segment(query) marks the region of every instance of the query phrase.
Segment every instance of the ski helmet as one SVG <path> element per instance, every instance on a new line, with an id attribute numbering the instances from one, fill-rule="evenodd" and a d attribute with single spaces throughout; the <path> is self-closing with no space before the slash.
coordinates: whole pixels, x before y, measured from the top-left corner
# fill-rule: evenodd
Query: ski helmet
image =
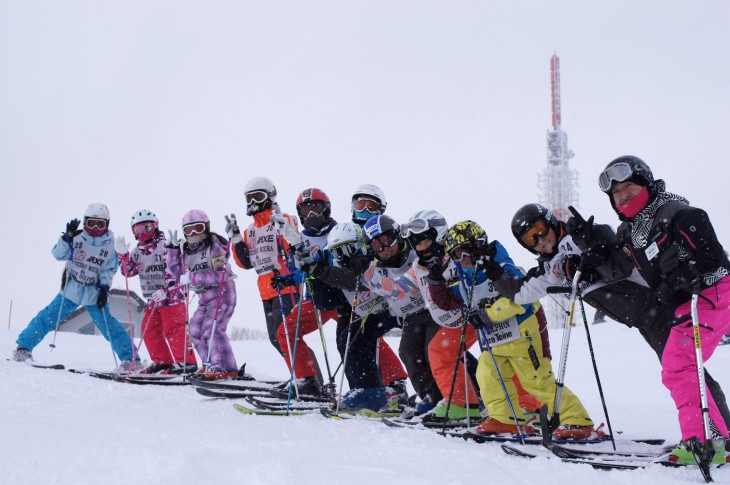
<path id="1" fill-rule="evenodd" d="M 471 248 L 468 254 L 473 254 L 488 244 L 486 231 L 477 223 L 471 220 L 467 220 L 458 223 L 449 228 L 443 239 L 445 249 L 454 260 L 459 261 L 462 259 L 455 254 L 456 248 Z"/>
<path id="2" fill-rule="evenodd" d="M 522 206 L 513 217 L 511 225 L 512 233 L 518 242 L 529 251 L 534 254 L 538 254 L 534 247 L 536 244 L 523 240 L 529 236 L 533 238 L 536 236 L 527 233 L 531 230 L 542 237 L 546 236 L 548 231 L 551 227 L 555 232 L 557 245 L 557 238 L 560 233 L 560 223 L 549 209 L 539 204 L 533 203 Z M 535 227 L 538 222 L 541 222 L 541 226 Z"/>
<path id="3" fill-rule="evenodd" d="M 183 233 L 187 242 L 191 247 L 193 249 L 206 238 L 207 238 L 210 233 L 210 221 L 207 215 L 203 210 L 193 209 L 183 215 L 182 222 Z"/>
<path id="4" fill-rule="evenodd" d="M 246 198 L 247 208 L 247 215 L 253 215 L 263 211 L 271 207 L 275 200 L 277 193 L 276 188 L 271 180 L 265 177 L 255 177 L 247 182 L 244 188 L 244 193 Z"/>
<path id="5" fill-rule="evenodd" d="M 92 203 L 87 208 L 84 214 L 84 229 L 91 237 L 99 237 L 107 232 L 110 219 L 110 215 L 107 206 L 101 203 Z"/>
<path id="6" fill-rule="evenodd" d="M 617 158 L 610 162 L 599 176 L 599 188 L 608 195 L 611 204 L 621 220 L 627 220 L 626 216 L 617 209 L 613 195 L 612 190 L 614 183 L 628 181 L 647 188 L 648 194 L 648 203 L 650 203 L 655 199 L 657 192 L 657 187 L 651 170 L 645 162 L 636 156 L 627 155 Z"/>
<path id="7" fill-rule="evenodd" d="M 377 186 L 370 184 L 366 184 L 358 187 L 352 197 L 351 207 L 352 213 L 352 221 L 362 225 L 371 217 L 385 213 L 387 203 L 383 191 Z M 368 207 L 364 206 L 357 208 L 359 200 L 367 201 L 369 200 L 375 202 L 374 207 Z M 365 204 L 365 202 L 361 202 L 360 205 Z"/>
<path id="8" fill-rule="evenodd" d="M 367 247 L 364 234 L 362 228 L 357 224 L 350 222 L 345 222 L 332 227 L 327 237 L 327 249 L 337 261 L 342 262 L 359 253 L 363 255 L 367 254 Z"/>
<path id="9" fill-rule="evenodd" d="M 303 226 L 306 228 L 311 227 L 319 229 L 325 226 L 330 219 L 331 211 L 331 205 L 330 200 L 326 193 L 320 189 L 316 188 L 308 188 L 300 193 L 296 201 L 296 208 Z"/>
<path id="10" fill-rule="evenodd" d="M 445 252 L 443 245 L 443 240 L 448 230 L 448 226 L 444 217 L 438 212 L 434 210 L 422 210 L 417 212 L 405 223 L 400 226 L 400 230 L 401 236 L 406 237 L 424 265 L 431 261 L 438 259 L 443 259 Z M 421 251 L 415 247 L 428 238 L 432 241 L 431 245 Z"/>
<path id="11" fill-rule="evenodd" d="M 369 219 L 363 227 L 367 243 L 374 252 L 377 259 L 384 262 L 387 261 L 380 257 L 380 253 L 387 247 L 395 246 L 398 250 L 396 254 L 386 260 L 389 261 L 394 261 L 398 260 L 405 247 L 404 241 L 400 233 L 399 226 L 392 218 L 386 215 L 379 215 Z"/>
<path id="12" fill-rule="evenodd" d="M 134 237 L 142 242 L 147 241 L 153 238 L 157 232 L 158 228 L 158 218 L 154 213 L 146 209 L 142 209 L 134 213 L 131 219 L 131 226 Z"/>

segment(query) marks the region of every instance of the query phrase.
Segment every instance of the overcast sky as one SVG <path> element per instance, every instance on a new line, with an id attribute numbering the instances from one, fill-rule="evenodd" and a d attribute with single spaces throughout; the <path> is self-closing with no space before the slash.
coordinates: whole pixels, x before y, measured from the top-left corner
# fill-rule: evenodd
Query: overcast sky
<path id="1" fill-rule="evenodd" d="M 5 215 L 2 243 L 6 273 L 0 284 L 0 323 L 5 319 L 13 299 L 13 328 L 18 330 L 56 295 L 63 266 L 49 252 L 69 218 L 80 217 L 89 202 L 105 202 L 111 210 L 111 229 L 130 238 L 129 218 L 134 211 L 145 207 L 158 213 L 163 228 L 179 228 L 183 212 L 196 207 L 209 213 L 213 230 L 224 232 L 224 214 L 234 212 L 246 224 L 243 186 L 252 176 L 267 175 L 277 186 L 281 208 L 292 213 L 298 192 L 315 185 L 329 194 L 337 220 L 349 220 L 349 199 L 357 185 L 370 182 L 383 187 L 389 202 L 387 212 L 401 222 L 420 209 L 438 209 L 451 224 L 467 217 L 481 223 L 491 238 L 502 241 L 520 265 L 532 267 L 532 256 L 514 242 L 508 225 L 517 207 L 537 200 L 537 175 L 546 165 L 546 131 L 551 128 L 549 58 L 557 52 L 562 66 L 563 126 L 575 155 L 571 166 L 580 172 L 580 207 L 585 214 L 615 225 L 618 220 L 595 182 L 605 164 L 621 154 L 639 155 L 678 193 L 709 212 L 723 243 L 730 245 L 727 186 L 730 115 L 730 2 L 722 1 L 423 1 L 66 1 L 2 0 L 0 4 L 0 151 L 4 172 L 0 197 Z M 239 306 L 231 325 L 265 328 L 253 272 L 238 271 Z M 124 288 L 124 278 L 117 274 L 113 286 Z"/>

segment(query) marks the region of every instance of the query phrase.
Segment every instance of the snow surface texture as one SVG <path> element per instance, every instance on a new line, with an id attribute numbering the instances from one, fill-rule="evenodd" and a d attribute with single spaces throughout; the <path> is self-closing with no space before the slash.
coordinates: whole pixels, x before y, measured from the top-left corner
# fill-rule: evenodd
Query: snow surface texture
<path id="1" fill-rule="evenodd" d="M 505 455 L 496 444 L 476 444 L 426 431 L 389 428 L 378 422 L 364 419 L 333 422 L 318 415 L 288 417 L 244 416 L 233 410 L 231 400 L 208 400 L 190 388 L 127 385 L 56 370 L 41 370 L 0 359 L 0 478 L 7 484 L 192 484 L 196 483 L 241 484 L 455 484 L 486 483 L 537 484 L 541 483 L 578 484 L 704 483 L 697 469 L 669 469 L 657 465 L 645 470 L 608 472 L 547 459 L 526 460 Z M 590 327 L 612 424 L 622 438 L 661 437 L 672 443 L 680 439 L 673 403 L 660 381 L 658 361 L 636 331 L 611 322 Z M 56 349 L 50 352 L 51 334 L 33 351 L 39 363 L 64 363 L 67 368 L 112 369 L 114 365 L 110 348 L 101 337 L 59 334 Z M 582 324 L 572 332 L 566 384 L 579 394 L 596 423 L 604 422 Z M 285 365 L 266 340 L 232 342 L 239 363 L 248 362 L 247 371 L 261 379 L 284 379 L 288 376 Z M 730 392 L 730 346 L 719 348 L 707 367 Z M 0 329 L 0 354 L 9 356 L 20 328 Z M 558 360 L 562 330 L 551 331 L 555 368 Z M 717 483 L 730 483 L 730 467 L 712 471 Z M 317 333 L 306 337 L 323 364 Z M 325 325 L 329 349 L 334 349 L 334 325 Z M 622 441 L 620 447 L 638 450 L 648 447 Z M 389 341 L 397 348 L 397 338 Z"/>

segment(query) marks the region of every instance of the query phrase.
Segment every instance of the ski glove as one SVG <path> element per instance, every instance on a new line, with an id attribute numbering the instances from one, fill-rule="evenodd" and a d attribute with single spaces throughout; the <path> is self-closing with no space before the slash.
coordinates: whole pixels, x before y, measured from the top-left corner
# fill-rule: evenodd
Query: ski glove
<path id="1" fill-rule="evenodd" d="M 593 236 L 593 224 L 594 216 L 592 216 L 586 221 L 583 217 L 573 206 L 568 206 L 572 216 L 566 223 L 566 230 L 580 250 L 587 253 L 595 242 Z"/>
<path id="2" fill-rule="evenodd" d="M 116 251 L 121 257 L 127 254 L 129 250 L 129 243 L 127 243 L 124 236 L 119 236 L 115 238 L 114 246 Z"/>
<path id="3" fill-rule="evenodd" d="M 282 275 L 278 272 L 274 272 L 271 282 L 271 286 L 276 290 L 282 290 L 287 287 L 295 285 L 294 277 L 290 274 L 286 275 Z"/>
<path id="4" fill-rule="evenodd" d="M 63 240 L 69 244 L 71 244 L 72 240 L 83 231 L 78 229 L 80 222 L 78 219 L 73 219 L 67 223 L 65 232 L 61 236 Z"/>
<path id="5" fill-rule="evenodd" d="M 697 271 L 695 262 L 691 261 L 688 263 L 683 263 L 678 266 L 663 276 L 663 281 L 657 286 L 656 297 L 659 302 L 663 304 L 674 304 L 676 296 L 680 293 L 685 292 L 691 293 L 702 281 Z"/>
<path id="6" fill-rule="evenodd" d="M 296 223 L 296 219 L 292 217 L 289 219 L 282 214 L 275 214 L 271 216 L 271 220 L 276 226 L 278 231 L 290 245 L 297 245 L 301 243 L 301 237 L 297 230 Z"/>
<path id="7" fill-rule="evenodd" d="M 227 214 L 225 217 L 226 223 L 225 230 L 230 241 L 233 245 L 237 244 L 243 240 L 236 218 L 235 214 L 230 214 L 230 218 Z"/>
<path id="8" fill-rule="evenodd" d="M 171 249 L 178 249 L 180 245 L 180 241 L 178 238 L 177 233 L 178 235 L 177 230 L 168 230 L 169 237 L 168 242 L 166 245 L 166 248 Z"/>
<path id="9" fill-rule="evenodd" d="M 492 259 L 491 258 L 482 260 L 482 265 L 488 278 L 492 281 L 500 280 L 499 279 L 505 272 L 501 265 Z"/>
<path id="10" fill-rule="evenodd" d="M 438 284 L 445 283 L 445 279 L 442 274 L 446 271 L 446 267 L 443 263 L 443 261 L 438 261 L 439 257 L 428 265 L 428 280 L 433 283 Z"/>
<path id="11" fill-rule="evenodd" d="M 161 288 L 152 293 L 150 299 L 156 303 L 159 303 L 167 298 L 167 295 L 165 290 Z"/>
<path id="12" fill-rule="evenodd" d="M 190 274 L 192 273 L 188 272 L 183 274 L 179 277 L 179 285 L 181 286 L 185 286 L 190 284 L 192 279 Z"/>
<path id="13" fill-rule="evenodd" d="M 315 271 L 320 261 L 310 256 L 308 256 L 300 259 L 295 257 L 295 266 L 303 272 L 311 274 Z"/>
<path id="14" fill-rule="evenodd" d="M 102 309 L 106 306 L 108 299 L 109 286 L 103 285 L 102 284 L 99 288 L 99 293 L 97 299 L 97 308 Z"/>

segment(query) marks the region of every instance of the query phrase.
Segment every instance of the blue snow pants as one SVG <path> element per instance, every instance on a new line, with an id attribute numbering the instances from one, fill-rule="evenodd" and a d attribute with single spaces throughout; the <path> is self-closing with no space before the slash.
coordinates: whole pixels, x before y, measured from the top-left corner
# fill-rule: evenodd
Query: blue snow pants
<path id="1" fill-rule="evenodd" d="M 31 350 L 40 343 L 49 332 L 54 329 L 58 321 L 63 321 L 68 316 L 76 310 L 79 306 L 59 293 L 52 302 L 35 316 L 21 333 L 16 341 L 18 346 Z M 85 307 L 97 327 L 106 340 L 111 342 L 112 347 L 120 360 L 131 360 L 136 353 L 129 335 L 119 321 L 111 315 L 108 304 L 103 308 L 103 312 L 95 305 L 87 305 Z M 59 320 L 59 310 L 61 311 Z"/>

